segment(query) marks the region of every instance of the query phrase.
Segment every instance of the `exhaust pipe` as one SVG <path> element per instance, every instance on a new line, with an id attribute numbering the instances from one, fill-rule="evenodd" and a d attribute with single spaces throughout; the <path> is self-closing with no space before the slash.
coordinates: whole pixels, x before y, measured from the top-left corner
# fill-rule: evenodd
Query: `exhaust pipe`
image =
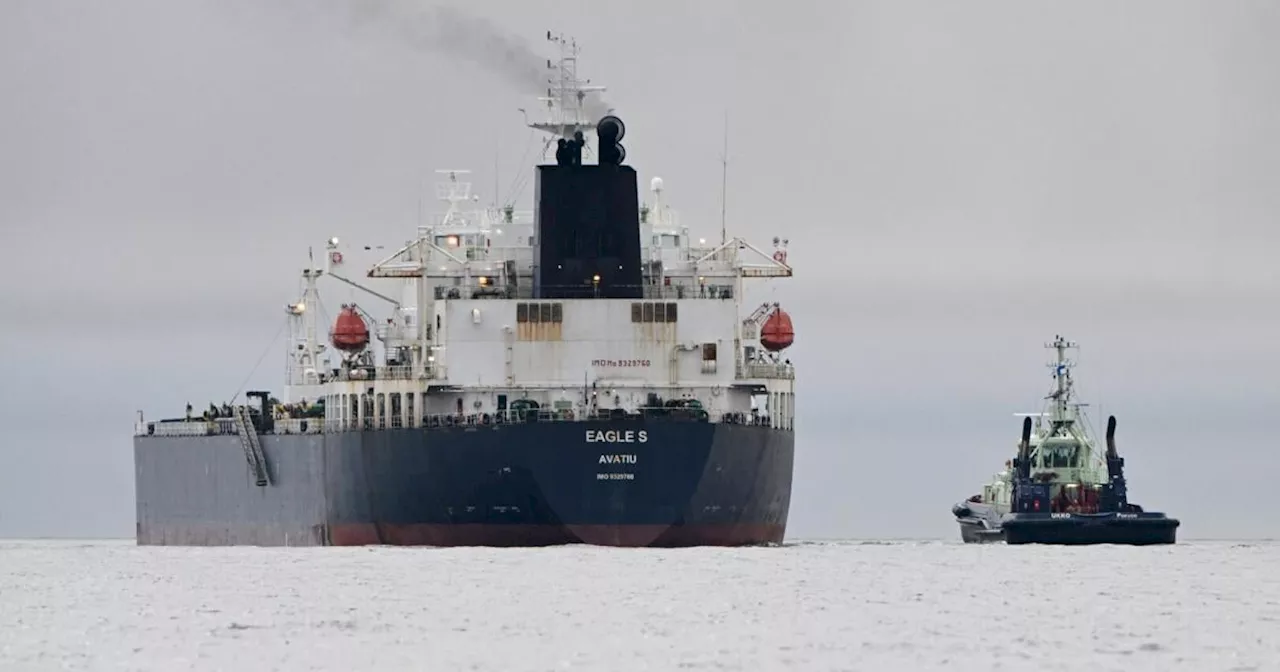
<path id="1" fill-rule="evenodd" d="M 1024 460 L 1029 457 L 1029 442 L 1032 429 L 1032 421 L 1030 417 L 1026 417 L 1024 420 L 1021 435 L 1021 440 L 1019 446 L 1019 458 Z"/>
<path id="2" fill-rule="evenodd" d="M 1018 478 L 1025 478 L 1029 476 L 1030 468 L 1029 443 L 1032 429 L 1032 421 L 1029 416 L 1024 419 L 1016 463 Z"/>
<path id="3" fill-rule="evenodd" d="M 1116 417 L 1113 415 L 1109 416 L 1106 433 L 1106 439 L 1107 453 L 1108 457 L 1113 458 L 1118 456 L 1115 445 Z"/>

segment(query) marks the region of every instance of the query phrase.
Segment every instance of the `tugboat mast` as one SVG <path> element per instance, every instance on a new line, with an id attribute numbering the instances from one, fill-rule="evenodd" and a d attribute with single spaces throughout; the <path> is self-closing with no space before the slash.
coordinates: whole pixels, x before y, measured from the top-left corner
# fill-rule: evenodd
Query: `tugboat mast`
<path id="1" fill-rule="evenodd" d="M 1073 384 L 1070 374 L 1070 369 L 1075 366 L 1075 362 L 1066 358 L 1066 349 L 1071 348 L 1078 348 L 1078 343 L 1064 339 L 1061 335 L 1056 335 L 1054 342 L 1045 344 L 1045 348 L 1050 348 L 1056 350 L 1056 361 L 1047 365 L 1054 369 L 1054 376 L 1056 383 L 1056 390 L 1046 398 L 1054 401 L 1054 407 L 1051 421 L 1055 427 L 1067 425 L 1074 421 L 1074 416 L 1068 410 L 1073 390 Z"/>

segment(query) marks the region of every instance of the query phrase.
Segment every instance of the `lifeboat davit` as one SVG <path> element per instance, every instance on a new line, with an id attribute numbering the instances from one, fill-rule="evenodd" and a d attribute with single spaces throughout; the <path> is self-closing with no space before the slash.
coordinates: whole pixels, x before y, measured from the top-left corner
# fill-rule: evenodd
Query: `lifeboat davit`
<path id="1" fill-rule="evenodd" d="M 765 349 L 774 352 L 783 350 L 794 343 L 794 331 L 791 318 L 788 313 L 779 308 L 767 319 L 761 329 L 760 342 Z"/>
<path id="2" fill-rule="evenodd" d="M 353 305 L 344 304 L 335 321 L 331 334 L 331 343 L 340 350 L 351 352 L 363 350 L 369 342 L 370 334 L 367 326 L 364 320 Z"/>

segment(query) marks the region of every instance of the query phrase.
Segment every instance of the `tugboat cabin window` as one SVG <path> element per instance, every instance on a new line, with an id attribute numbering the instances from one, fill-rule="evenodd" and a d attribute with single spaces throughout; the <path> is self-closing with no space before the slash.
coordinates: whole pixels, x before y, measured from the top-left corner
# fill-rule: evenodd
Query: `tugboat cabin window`
<path id="1" fill-rule="evenodd" d="M 1043 467 L 1052 468 L 1067 468 L 1076 466 L 1079 446 L 1073 443 L 1041 446 L 1041 463 Z"/>

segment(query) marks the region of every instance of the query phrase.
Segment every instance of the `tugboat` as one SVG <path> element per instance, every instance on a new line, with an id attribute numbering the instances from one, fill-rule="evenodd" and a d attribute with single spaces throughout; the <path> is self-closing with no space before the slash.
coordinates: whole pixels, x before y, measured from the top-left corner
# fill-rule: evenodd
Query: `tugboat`
<path id="1" fill-rule="evenodd" d="M 1066 358 L 1066 351 L 1078 345 L 1059 336 L 1045 347 L 1056 350 L 1056 361 L 1050 364 L 1054 372 L 1055 388 L 1046 398 L 1049 402 L 1048 412 L 1025 415 L 1017 453 L 980 493 L 952 506 L 964 543 L 1005 542 L 1011 544 L 1031 543 L 1073 545 L 1106 543 L 1131 545 L 1174 544 L 1179 521 L 1158 512 L 1145 512 L 1141 506 L 1128 501 L 1123 458 L 1118 455 L 1115 442 L 1116 417 L 1108 417 L 1105 453 L 1100 456 L 1081 409 L 1086 405 L 1073 402 L 1072 362 Z"/>

